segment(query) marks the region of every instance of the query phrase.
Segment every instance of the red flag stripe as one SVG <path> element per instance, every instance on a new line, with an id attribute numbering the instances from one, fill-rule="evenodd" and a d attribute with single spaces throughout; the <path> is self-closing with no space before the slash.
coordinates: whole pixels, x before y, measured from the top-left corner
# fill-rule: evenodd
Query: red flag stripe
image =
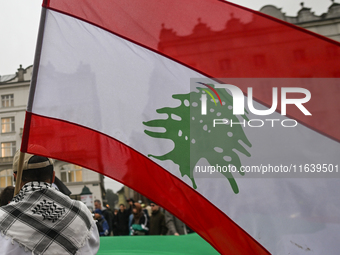
<path id="1" fill-rule="evenodd" d="M 105 135 L 81 126 L 51 118 L 40 116 L 27 112 L 26 117 L 31 123 L 30 127 L 24 126 L 28 136 L 28 144 L 39 144 L 39 147 L 32 147 L 23 144 L 22 150 L 77 164 L 95 171 L 99 169 L 101 173 L 131 187 L 138 192 L 153 199 L 157 203 L 175 215 L 198 233 L 216 249 L 223 254 L 269 254 L 260 244 L 232 221 L 222 212 L 197 192 L 176 177 L 133 149 Z M 66 153 L 60 152 L 60 147 L 68 148 Z M 47 150 L 50 155 L 45 155 Z M 38 150 L 44 148 L 43 152 Z"/>

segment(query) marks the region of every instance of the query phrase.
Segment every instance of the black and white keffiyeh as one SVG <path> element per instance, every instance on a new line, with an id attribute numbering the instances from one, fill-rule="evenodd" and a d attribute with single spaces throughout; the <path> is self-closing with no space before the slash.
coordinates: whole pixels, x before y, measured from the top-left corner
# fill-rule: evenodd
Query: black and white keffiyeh
<path id="1" fill-rule="evenodd" d="M 12 202 L 7 205 L 0 208 L 0 228 L 1 234 L 11 238 L 28 249 L 34 254 L 76 254 L 79 248 L 83 246 L 89 237 L 91 231 L 93 219 L 91 213 L 83 203 L 72 199 L 51 187 L 51 184 L 40 182 L 31 182 L 24 185 L 17 196 L 13 198 Z"/>

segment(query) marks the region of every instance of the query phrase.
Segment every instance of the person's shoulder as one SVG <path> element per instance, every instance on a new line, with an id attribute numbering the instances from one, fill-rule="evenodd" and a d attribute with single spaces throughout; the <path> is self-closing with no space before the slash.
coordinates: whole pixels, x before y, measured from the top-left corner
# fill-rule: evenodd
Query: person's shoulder
<path id="1" fill-rule="evenodd" d="M 73 204 L 74 205 L 81 211 L 85 213 L 89 218 L 93 219 L 92 214 L 92 212 L 90 210 L 82 201 L 76 200 L 69 198 L 70 200 Z"/>
<path id="2" fill-rule="evenodd" d="M 91 212 L 89 208 L 85 205 L 86 204 L 81 201 L 72 199 L 71 199 L 74 203 L 78 205 L 81 209 L 87 211 L 85 212 L 89 212 L 90 215 L 91 213 Z"/>
<path id="3" fill-rule="evenodd" d="M 66 195 L 55 189 L 50 189 L 50 191 L 54 193 L 55 196 L 59 197 L 59 199 L 63 199 L 63 200 L 68 202 L 69 203 L 76 204 L 81 207 L 86 207 L 87 209 L 87 206 L 81 201 L 73 199 Z"/>

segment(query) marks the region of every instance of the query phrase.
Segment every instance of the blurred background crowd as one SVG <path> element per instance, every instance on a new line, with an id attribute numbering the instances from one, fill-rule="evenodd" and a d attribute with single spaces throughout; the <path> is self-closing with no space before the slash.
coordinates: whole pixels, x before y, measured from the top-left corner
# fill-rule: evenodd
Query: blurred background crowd
<path id="1" fill-rule="evenodd" d="M 108 204 L 101 205 L 100 199 L 94 201 L 95 208 L 93 214 L 97 224 L 98 230 L 101 236 L 124 236 L 131 235 L 129 236 L 140 235 L 183 235 L 194 232 L 181 221 L 169 212 L 165 210 L 155 203 L 151 201 L 149 204 L 141 203 L 142 201 L 135 202 L 132 198 L 127 200 L 128 204 L 127 208 L 124 204 L 120 204 L 118 209 L 111 210 Z"/>

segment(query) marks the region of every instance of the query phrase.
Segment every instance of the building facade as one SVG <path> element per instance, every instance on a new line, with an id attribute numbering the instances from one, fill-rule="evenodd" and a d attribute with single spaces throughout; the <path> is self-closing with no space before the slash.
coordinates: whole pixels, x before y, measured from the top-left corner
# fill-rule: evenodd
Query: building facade
<path id="1" fill-rule="evenodd" d="M 16 74 L 0 76 L 0 89 L 1 105 L 0 110 L 1 128 L 0 141 L 1 145 L 0 166 L 0 191 L 6 187 L 14 184 L 12 165 L 13 160 L 16 150 L 20 149 L 26 110 L 28 99 L 30 83 L 34 66 L 30 66 L 25 69 L 20 66 Z M 68 188 L 72 192 L 71 197 L 81 201 L 81 193 L 85 185 L 93 195 L 93 200 L 98 199 L 102 201 L 105 200 L 104 177 L 96 172 L 66 162 L 55 160 L 54 167 L 56 175 Z"/>
<path id="2" fill-rule="evenodd" d="M 267 14 L 274 17 L 296 25 L 304 28 L 311 31 L 340 42 L 340 4 L 332 0 L 329 7 L 327 12 L 320 15 L 315 15 L 311 8 L 305 7 L 303 2 L 301 4 L 301 8 L 295 17 L 291 16 L 288 16 L 275 6 L 271 5 L 267 5 L 261 8 L 260 12 Z"/>
<path id="3" fill-rule="evenodd" d="M 126 186 L 123 186 L 118 192 L 117 190 L 118 200 L 118 205 L 123 204 L 128 208 L 129 206 L 127 201 L 128 199 L 132 199 L 136 202 L 139 202 L 146 205 L 150 203 L 150 200 L 146 197 L 137 192 L 130 188 Z"/>

